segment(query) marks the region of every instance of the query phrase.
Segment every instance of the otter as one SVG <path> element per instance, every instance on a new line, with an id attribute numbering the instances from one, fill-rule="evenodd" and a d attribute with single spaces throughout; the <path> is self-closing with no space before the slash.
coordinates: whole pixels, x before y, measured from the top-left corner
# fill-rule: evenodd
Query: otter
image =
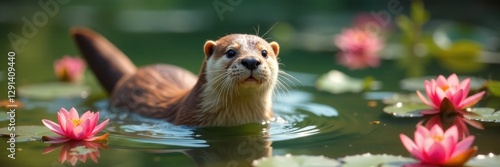
<path id="1" fill-rule="evenodd" d="M 223 126 L 233 126 L 251 123 L 260 123 L 271 120 L 273 116 L 272 107 L 272 97 L 278 78 L 279 67 L 278 63 L 279 45 L 275 42 L 268 42 L 257 35 L 241 34 L 233 34 L 227 35 L 215 41 L 207 40 L 203 47 L 204 57 L 198 77 L 182 67 L 166 64 L 156 64 L 138 68 L 134 65 L 128 57 L 105 38 L 99 34 L 87 28 L 76 27 L 71 29 L 71 34 L 85 60 L 101 84 L 110 96 L 110 107 L 124 109 L 150 117 L 163 119 L 177 125 L 183 125 L 204 127 Z"/>

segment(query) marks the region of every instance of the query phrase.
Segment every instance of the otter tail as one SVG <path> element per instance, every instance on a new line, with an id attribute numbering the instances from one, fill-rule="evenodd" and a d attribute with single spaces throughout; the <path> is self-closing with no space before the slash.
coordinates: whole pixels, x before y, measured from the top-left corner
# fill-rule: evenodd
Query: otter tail
<path id="1" fill-rule="evenodd" d="M 88 65 L 94 73 L 102 85 L 108 93 L 112 93 L 114 87 L 120 79 L 121 77 L 135 73 L 137 69 L 135 65 L 131 62 L 129 58 L 104 37 L 97 33 L 89 29 L 85 28 L 76 27 L 71 29 L 71 34 L 75 41 L 81 53 L 86 61 Z"/>

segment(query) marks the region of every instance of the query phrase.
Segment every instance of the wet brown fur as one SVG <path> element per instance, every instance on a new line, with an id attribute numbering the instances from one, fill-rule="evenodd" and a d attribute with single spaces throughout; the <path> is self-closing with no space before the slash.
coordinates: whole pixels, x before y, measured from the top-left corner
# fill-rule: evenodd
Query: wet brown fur
<path id="1" fill-rule="evenodd" d="M 258 123 L 270 120 L 273 116 L 271 109 L 271 97 L 277 78 L 278 69 L 277 64 L 277 57 L 279 50 L 279 45 L 274 42 L 269 43 L 259 37 L 254 35 L 236 34 L 228 35 L 216 41 L 207 41 L 203 48 L 205 57 L 198 77 L 186 70 L 176 66 L 164 64 L 151 65 L 137 69 L 133 65 L 127 64 L 128 58 L 103 37 L 93 31 L 83 28 L 73 28 L 72 33 L 80 50 L 99 80 L 110 94 L 110 103 L 112 107 L 126 109 L 146 116 L 164 119 L 175 124 L 201 126 L 230 126 L 251 123 Z M 220 65 L 220 61 L 227 66 L 214 68 L 219 69 L 230 70 L 241 68 L 239 61 L 246 56 L 251 56 L 263 61 L 259 73 L 260 78 L 256 79 L 259 84 L 242 87 L 235 81 L 230 90 L 223 93 L 217 92 L 220 87 L 216 81 L 207 81 L 207 76 L 217 75 L 219 70 L 207 71 L 208 66 Z M 240 55 L 229 61 L 224 58 L 228 49 L 236 49 Z M 242 73 L 249 72 L 242 70 L 237 70 L 226 77 L 232 79 L 241 78 Z M 262 49 L 268 51 L 268 58 L 259 57 Z M 108 67 L 102 67 L 104 63 Z M 215 63 L 210 65 L 206 62 Z M 113 79 L 118 81 L 108 81 Z"/>

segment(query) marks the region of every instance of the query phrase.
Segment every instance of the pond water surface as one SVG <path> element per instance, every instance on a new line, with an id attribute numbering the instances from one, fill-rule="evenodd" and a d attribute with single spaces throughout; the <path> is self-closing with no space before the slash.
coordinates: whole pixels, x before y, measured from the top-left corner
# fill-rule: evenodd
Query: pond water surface
<path id="1" fill-rule="evenodd" d="M 352 71 L 335 63 L 334 52 L 321 50 L 317 51 L 294 48 L 290 41 L 281 40 L 281 68 L 293 75 L 303 84 L 290 84 L 289 91 L 283 91 L 276 95 L 274 106 L 275 120 L 265 125 L 255 124 L 232 127 L 199 128 L 173 125 L 164 121 L 147 118 L 126 112 L 109 111 L 106 95 L 88 69 L 83 83 L 91 88 L 83 97 L 42 100 L 19 96 L 17 100 L 24 103 L 24 107 L 17 109 L 16 126 L 31 125 L 43 126 L 41 119 L 57 120 L 56 114 L 61 107 L 69 108 L 74 107 L 81 113 L 88 110 L 101 112 L 101 120 L 109 118 L 110 122 L 103 132 L 109 134 L 107 145 L 91 145 L 94 150 L 100 151 L 86 158 L 86 162 L 77 162 L 77 166 L 247 166 L 254 160 L 266 156 L 291 154 L 296 155 L 323 155 L 330 158 L 336 158 L 364 153 L 401 155 L 411 157 L 399 140 L 400 132 L 412 137 L 416 125 L 423 118 L 397 118 L 383 112 L 385 105 L 379 100 L 366 98 L 369 92 L 334 94 L 319 91 L 314 88 L 314 83 L 318 76 L 331 70 L 336 69 L 358 78 L 372 76 L 383 83 L 380 90 L 386 94 L 411 92 L 400 88 L 400 80 L 406 78 L 406 73 L 395 60 L 384 60 L 380 68 Z M 129 56 L 135 64 L 140 66 L 157 63 L 168 63 L 178 65 L 196 74 L 203 59 L 202 46 L 207 39 L 214 39 L 229 33 L 254 33 L 253 27 L 261 23 L 271 26 L 276 20 L 269 21 L 268 17 L 256 15 L 258 21 L 251 22 L 251 16 L 241 22 L 227 15 L 227 22 L 208 23 L 195 19 L 196 26 L 202 27 L 188 32 L 179 31 L 147 30 L 148 26 L 133 26 L 127 23 L 142 21 L 129 15 L 148 14 L 140 11 L 125 11 L 135 5 L 113 7 L 93 8 L 89 4 L 68 6 L 67 10 L 86 11 L 92 14 L 87 17 L 63 10 L 63 15 L 41 29 L 37 37 L 30 40 L 25 53 L 18 53 L 16 61 L 18 87 L 45 83 L 56 82 L 52 67 L 53 61 L 66 54 L 77 55 L 79 54 L 67 32 L 71 26 L 85 25 L 97 30 L 106 36 Z M 66 147 L 62 145 L 50 153 L 50 145 L 39 141 L 16 143 L 16 160 L 11 160 L 4 148 L 9 148 L 9 143 L 0 142 L 0 166 L 71 166 L 69 162 L 59 163 Z M 478 154 L 500 154 L 500 125 L 493 123 L 484 123 L 485 130 L 470 128 L 470 134 L 477 136 L 474 144 L 479 147 Z M 278 19 L 291 19 L 286 25 L 296 25 L 306 31 L 310 25 L 304 20 L 316 18 L 314 14 L 295 18 L 291 17 L 308 12 L 300 12 L 288 17 L 275 13 Z M 500 64 L 490 64 L 481 71 L 466 75 L 499 80 Z M 436 61 L 423 65 L 427 75 L 435 76 L 442 74 L 446 76 L 453 72 L 443 68 Z M 478 105 L 489 105 L 500 109 L 500 100 L 487 97 Z M 259 8 L 254 5 L 246 8 L 242 5 L 243 15 L 252 15 L 252 11 Z M 203 15 L 207 11 L 212 12 L 211 4 L 202 4 L 199 15 Z M 12 28 L 2 27 L 2 30 L 17 32 L 19 28 L 15 23 L 11 23 Z M 327 25 L 347 25 L 345 17 L 337 22 L 332 22 Z M 3 77 L 0 81 L 3 95 L 7 82 Z M 8 120 L 0 121 L 0 129 L 7 126 Z M 85 143 L 71 143 L 71 147 L 89 144 Z M 101 11 L 115 10 L 112 15 Z M 291 13 L 295 8 L 283 8 Z M 214 15 L 211 21 L 219 19 Z M 3 63 L 0 70 L 6 69 Z M 8 42 L 0 41 L 6 46 Z M 101 17 L 90 17 L 96 15 Z"/>

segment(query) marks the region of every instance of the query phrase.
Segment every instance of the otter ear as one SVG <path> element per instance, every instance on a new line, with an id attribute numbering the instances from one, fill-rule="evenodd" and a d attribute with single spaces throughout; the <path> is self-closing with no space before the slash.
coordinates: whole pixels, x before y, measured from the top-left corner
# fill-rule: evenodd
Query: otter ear
<path id="1" fill-rule="evenodd" d="M 208 41 L 204 44 L 204 52 L 206 57 L 210 57 L 213 54 L 214 50 L 215 45 L 216 47 L 216 42 L 210 40 Z"/>
<path id="2" fill-rule="evenodd" d="M 270 45 L 272 48 L 276 56 L 278 56 L 279 52 L 279 44 L 278 43 L 273 41 L 273 42 L 270 43 Z"/>

